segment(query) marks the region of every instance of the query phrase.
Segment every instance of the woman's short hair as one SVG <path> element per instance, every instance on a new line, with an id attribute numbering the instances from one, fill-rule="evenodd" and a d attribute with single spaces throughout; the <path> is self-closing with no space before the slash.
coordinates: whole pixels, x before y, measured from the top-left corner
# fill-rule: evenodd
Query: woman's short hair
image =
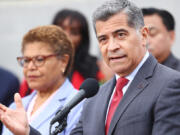
<path id="1" fill-rule="evenodd" d="M 66 53 L 69 57 L 69 61 L 68 64 L 64 73 L 65 77 L 70 71 L 72 66 L 74 54 L 74 49 L 70 40 L 65 33 L 60 27 L 53 25 L 48 25 L 44 26 L 40 26 L 32 29 L 25 34 L 23 38 L 22 45 L 22 53 L 23 53 L 25 48 L 28 43 L 39 42 L 45 43 L 46 44 L 50 46 L 55 54 L 58 54 L 58 56 L 63 57 Z"/>

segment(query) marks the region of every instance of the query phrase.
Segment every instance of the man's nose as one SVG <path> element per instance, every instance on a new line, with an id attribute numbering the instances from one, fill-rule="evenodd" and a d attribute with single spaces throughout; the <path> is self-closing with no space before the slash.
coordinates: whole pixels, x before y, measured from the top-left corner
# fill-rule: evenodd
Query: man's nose
<path id="1" fill-rule="evenodd" d="M 114 51 L 120 48 L 120 43 L 114 38 L 110 38 L 108 45 L 108 50 L 113 51 Z"/>

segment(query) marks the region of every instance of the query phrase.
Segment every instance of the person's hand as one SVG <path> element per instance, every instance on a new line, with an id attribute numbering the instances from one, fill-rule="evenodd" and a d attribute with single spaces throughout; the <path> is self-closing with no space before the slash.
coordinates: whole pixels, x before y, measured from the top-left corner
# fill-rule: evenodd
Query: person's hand
<path id="1" fill-rule="evenodd" d="M 0 105 L 0 119 L 7 128 L 15 135 L 29 135 L 30 129 L 28 121 L 26 112 L 23 106 L 21 98 L 19 94 L 17 92 L 14 96 L 15 103 L 16 105 L 16 109 L 14 110 L 7 107 L 1 104 Z"/>

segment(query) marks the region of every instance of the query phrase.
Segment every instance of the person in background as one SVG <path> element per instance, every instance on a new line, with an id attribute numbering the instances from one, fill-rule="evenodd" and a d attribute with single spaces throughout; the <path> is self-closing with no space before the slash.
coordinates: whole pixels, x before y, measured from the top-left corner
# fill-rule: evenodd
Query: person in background
<path id="1" fill-rule="evenodd" d="M 74 46 L 75 50 L 74 64 L 71 72 L 68 76 L 68 77 L 74 86 L 75 88 L 79 89 L 79 88 L 83 81 L 87 78 L 93 78 L 97 79 L 100 83 L 103 83 L 105 80 L 104 76 L 100 70 L 99 67 L 97 63 L 98 61 L 96 57 L 92 56 L 89 54 L 90 40 L 89 30 L 88 23 L 84 15 L 81 13 L 75 10 L 65 9 L 58 11 L 54 18 L 52 24 L 56 25 L 62 28 L 67 34 L 71 40 Z"/>
<path id="2" fill-rule="evenodd" d="M 102 80 L 101 84 L 100 82 L 101 85 L 105 83 L 105 82 L 109 80 L 114 76 L 114 72 L 112 70 L 101 57 L 98 61 L 98 65 L 101 71 L 104 76 L 104 80 Z"/>
<path id="3" fill-rule="evenodd" d="M 0 68 L 0 85 L 1 87 L 0 94 L 1 92 L 0 97 L 0 103 L 6 106 L 7 106 L 11 105 L 9 104 L 12 103 L 14 98 L 13 97 L 15 96 L 13 96 L 17 91 L 18 93 L 19 87 L 19 81 L 18 79 L 14 74 L 7 70 L 1 67 Z M 0 121 L 0 135 L 2 131 L 2 124 Z"/>
<path id="4" fill-rule="evenodd" d="M 22 52 L 23 56 L 17 58 L 18 62 L 23 68 L 23 72 L 26 80 L 30 88 L 35 90 L 29 95 L 22 99 L 23 104 L 27 113 L 28 119 L 29 124 L 31 124 L 33 128 L 37 129 L 42 135 L 48 134 L 49 130 L 50 122 L 51 120 L 57 112 L 61 108 L 78 92 L 71 84 L 67 77 L 71 69 L 72 64 L 74 55 L 74 49 L 71 42 L 67 36 L 61 28 L 53 25 L 49 25 L 45 26 L 40 26 L 33 29 L 26 33 L 23 39 L 22 44 Z M 68 135 L 79 119 L 80 113 L 82 109 L 82 101 L 79 105 L 74 108 L 69 114 L 67 118 L 67 126 L 61 135 Z M 9 130 L 4 126 L 7 126 L 7 123 L 4 123 L 3 131 L 3 135 L 7 135 L 11 134 Z M 15 103 L 10 105 L 10 109 L 15 109 Z"/>
<path id="5" fill-rule="evenodd" d="M 152 8 L 142 8 L 142 10 L 144 18 L 145 25 L 149 28 L 149 46 L 148 48 L 151 53 L 155 56 L 158 61 L 158 62 L 175 70 L 180 71 L 180 60 L 174 56 L 171 50 L 172 47 L 175 40 L 175 22 L 174 18 L 171 13 L 167 11 L 162 9 Z"/>
<path id="6" fill-rule="evenodd" d="M 29 87 L 27 82 L 24 78 L 20 85 L 19 92 L 20 96 L 23 97 L 24 97 L 32 93 L 33 91 L 34 90 L 29 88 L 31 87 Z"/>

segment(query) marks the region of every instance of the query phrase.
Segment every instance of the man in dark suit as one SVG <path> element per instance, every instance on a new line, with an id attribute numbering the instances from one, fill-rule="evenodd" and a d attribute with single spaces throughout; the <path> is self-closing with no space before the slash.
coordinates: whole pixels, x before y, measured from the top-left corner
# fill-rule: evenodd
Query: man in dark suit
<path id="1" fill-rule="evenodd" d="M 148 41 L 147 42 L 148 31 L 147 27 L 144 27 L 143 15 L 140 9 L 130 2 L 126 0 L 112 0 L 107 2 L 98 8 L 94 13 L 93 19 L 94 21 L 94 26 L 102 55 L 108 66 L 116 73 L 115 77 L 103 85 L 96 96 L 86 101 L 80 120 L 75 129 L 71 133 L 71 135 L 145 135 L 179 135 L 180 133 L 180 74 L 173 70 L 158 63 L 156 59 L 148 52 L 146 48 Z M 122 77 L 129 80 L 127 84 L 122 88 L 123 96 L 115 110 L 111 119 L 110 125 L 108 127 L 109 113 L 111 110 L 111 105 L 114 100 L 114 96 L 116 92 L 115 88 L 118 81 Z"/>
<path id="2" fill-rule="evenodd" d="M 13 98 L 15 93 L 18 92 L 19 88 L 19 82 L 16 76 L 14 75 L 10 72 L 2 68 L 0 68 L 0 94 L 1 92 L 0 97 L 0 103 L 5 105 L 7 106 L 11 105 L 9 104 L 15 99 Z M 0 121 L 0 133 L 1 135 L 2 128 L 2 124 Z"/>
<path id="3" fill-rule="evenodd" d="M 106 2 L 94 12 L 94 26 L 99 43 L 100 50 L 105 61 L 111 69 L 115 72 L 115 76 L 101 87 L 97 95 L 87 100 L 83 108 L 83 111 L 79 122 L 71 133 L 71 135 L 148 135 L 180 135 L 180 129 L 180 73 L 173 70 L 158 63 L 156 59 L 147 51 L 146 47 L 147 43 L 148 29 L 144 25 L 143 16 L 141 10 L 132 3 L 127 0 L 111 0 Z M 20 119 L 15 121 L 22 124 L 11 127 L 14 124 L 10 124 L 9 128 L 17 135 L 28 135 L 29 133 L 33 135 L 38 135 L 35 130 L 27 126 L 27 118 L 26 116 L 22 122 L 22 114 Z M 5 122 L 7 118 L 11 118 L 11 115 L 7 115 L 3 112 L 10 110 L 0 104 L 0 118 Z M 18 95 L 16 97 L 17 111 L 16 109 L 17 114 L 24 113 L 21 101 Z"/>
<path id="4" fill-rule="evenodd" d="M 171 53 L 171 48 L 174 42 L 175 38 L 175 22 L 174 18 L 171 13 L 167 11 L 162 9 L 152 8 L 142 8 L 142 10 L 144 18 L 145 25 L 149 28 L 149 51 L 155 56 L 158 61 L 158 62 L 162 64 L 178 71 L 180 71 L 180 60 L 174 56 L 172 52 Z"/>

